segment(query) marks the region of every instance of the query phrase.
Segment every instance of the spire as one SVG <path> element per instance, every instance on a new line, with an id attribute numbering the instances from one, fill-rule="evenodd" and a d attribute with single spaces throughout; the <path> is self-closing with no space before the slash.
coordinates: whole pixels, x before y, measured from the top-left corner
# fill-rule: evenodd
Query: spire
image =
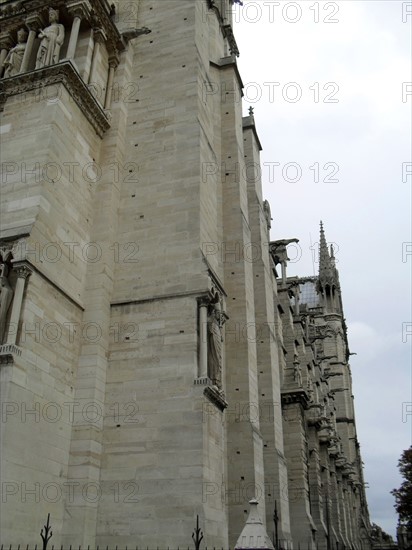
<path id="1" fill-rule="evenodd" d="M 335 258 L 333 245 L 330 246 L 330 251 L 329 251 L 326 239 L 322 220 L 320 224 L 319 264 L 318 291 L 320 291 L 324 299 L 324 304 L 329 311 L 335 311 L 337 307 L 335 292 L 339 292 L 340 287 L 338 271 L 335 266 Z"/>
<path id="2" fill-rule="evenodd" d="M 319 257 L 319 280 L 322 286 L 325 284 L 338 284 L 338 274 L 335 265 L 335 261 L 333 245 L 331 245 L 329 252 L 322 221 L 320 223 L 320 234 Z"/>
<path id="3" fill-rule="evenodd" d="M 320 221 L 320 234 L 319 257 L 319 276 L 320 278 L 324 272 L 326 274 L 329 270 L 331 266 L 331 259 L 329 253 L 327 244 L 323 227 L 323 223 L 324 222 Z"/>

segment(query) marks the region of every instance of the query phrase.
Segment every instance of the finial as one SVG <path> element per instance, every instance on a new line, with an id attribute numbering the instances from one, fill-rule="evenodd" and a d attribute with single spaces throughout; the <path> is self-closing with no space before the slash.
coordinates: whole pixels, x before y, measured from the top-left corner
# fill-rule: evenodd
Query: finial
<path id="1" fill-rule="evenodd" d="M 200 544 L 203 539 L 204 538 L 203 533 L 199 526 L 199 517 L 197 514 L 196 523 L 196 527 L 194 533 L 192 534 L 192 538 L 195 544 L 195 546 L 196 550 L 200 550 Z"/>
<path id="2" fill-rule="evenodd" d="M 331 265 L 328 247 L 325 236 L 325 234 L 322 220 L 320 222 L 320 231 L 319 254 L 319 275 L 325 274 L 329 269 Z"/>
<path id="3" fill-rule="evenodd" d="M 252 116 L 254 115 L 254 108 L 251 106 L 250 105 L 249 111 L 249 115 Z"/>

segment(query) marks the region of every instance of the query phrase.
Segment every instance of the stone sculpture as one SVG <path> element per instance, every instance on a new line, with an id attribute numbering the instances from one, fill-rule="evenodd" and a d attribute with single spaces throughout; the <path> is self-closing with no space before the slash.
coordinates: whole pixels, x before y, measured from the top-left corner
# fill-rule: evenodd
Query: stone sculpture
<path id="1" fill-rule="evenodd" d="M 24 28 L 20 28 L 17 34 L 17 45 L 12 48 L 9 52 L 4 62 L 5 72 L 3 77 L 10 77 L 19 74 L 22 63 L 25 50 L 26 49 L 28 33 Z"/>
<path id="2" fill-rule="evenodd" d="M 294 368 L 293 374 L 294 378 L 294 380 L 298 385 L 300 388 L 302 385 L 302 376 L 300 367 L 300 363 L 296 354 L 293 362 Z"/>
<path id="3" fill-rule="evenodd" d="M 222 384 L 222 351 L 223 345 L 222 324 L 222 314 L 219 302 L 219 298 L 217 294 L 216 297 L 209 306 L 208 325 L 208 364 L 209 376 L 214 384 L 220 388 Z"/>
<path id="4" fill-rule="evenodd" d="M 49 14 L 49 21 L 50 25 L 41 31 L 38 35 L 41 41 L 36 60 L 36 69 L 51 65 L 57 63 L 59 60 L 60 50 L 63 43 L 64 42 L 65 30 L 63 25 L 58 23 L 59 17 L 59 11 L 50 7 Z"/>

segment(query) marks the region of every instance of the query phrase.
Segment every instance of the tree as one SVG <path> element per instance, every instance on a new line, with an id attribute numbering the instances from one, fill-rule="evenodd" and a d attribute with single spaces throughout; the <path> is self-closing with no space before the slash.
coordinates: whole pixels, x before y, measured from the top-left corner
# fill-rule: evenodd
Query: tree
<path id="1" fill-rule="evenodd" d="M 412 446 L 403 452 L 398 462 L 398 467 L 404 480 L 398 489 L 394 489 L 390 492 L 395 498 L 396 503 L 395 508 L 399 516 L 399 520 L 400 524 L 404 525 L 410 530 L 412 530 Z"/>

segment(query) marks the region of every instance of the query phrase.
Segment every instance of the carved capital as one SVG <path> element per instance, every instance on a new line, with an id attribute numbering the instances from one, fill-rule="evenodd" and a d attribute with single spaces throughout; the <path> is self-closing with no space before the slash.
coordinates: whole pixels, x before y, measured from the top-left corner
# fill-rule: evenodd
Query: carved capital
<path id="1" fill-rule="evenodd" d="M 96 27 L 97 28 L 93 28 L 93 38 L 96 43 L 105 43 L 107 39 L 107 36 L 104 30 L 104 29 Z"/>
<path id="2" fill-rule="evenodd" d="M 198 306 L 201 307 L 208 307 L 210 303 L 210 297 L 206 295 L 204 295 L 202 296 L 197 298 Z"/>
<path id="3" fill-rule="evenodd" d="M 116 69 L 120 62 L 120 59 L 118 53 L 112 49 L 112 51 L 109 57 L 108 62 L 109 60 L 109 67 L 113 69 Z"/>
<path id="4" fill-rule="evenodd" d="M 44 18 L 38 13 L 30 13 L 25 20 L 25 24 L 30 31 L 35 31 L 36 33 L 41 29 L 44 27 L 45 23 Z"/>
<path id="5" fill-rule="evenodd" d="M 67 9 L 69 13 L 72 17 L 77 17 L 83 20 L 89 20 L 91 15 L 92 9 L 90 2 L 87 0 L 73 0 L 67 3 Z"/>
<path id="6" fill-rule="evenodd" d="M 9 31 L 5 31 L 5 32 L 0 33 L 0 49 L 9 49 L 14 45 L 14 41 L 12 35 Z"/>
<path id="7" fill-rule="evenodd" d="M 13 263 L 13 270 L 17 275 L 18 278 L 27 279 L 33 272 L 33 268 L 27 263 L 29 262 L 15 262 L 17 263 Z"/>

